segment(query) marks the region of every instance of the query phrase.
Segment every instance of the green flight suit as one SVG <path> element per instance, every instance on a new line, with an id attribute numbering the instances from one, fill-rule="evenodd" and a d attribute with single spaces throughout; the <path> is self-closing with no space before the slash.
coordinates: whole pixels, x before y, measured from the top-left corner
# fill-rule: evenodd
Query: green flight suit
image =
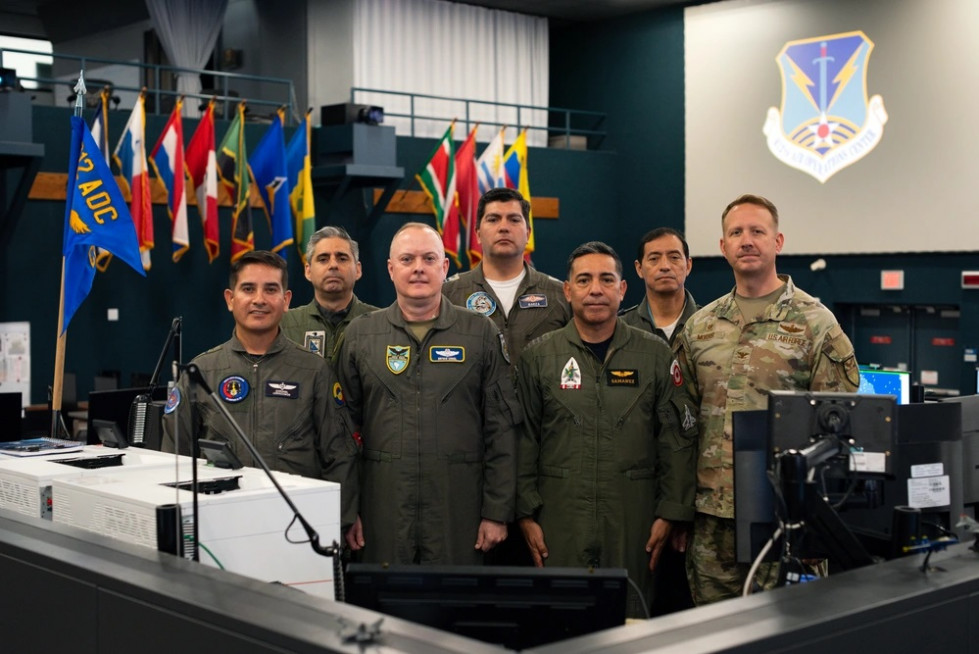
<path id="1" fill-rule="evenodd" d="M 619 316 L 626 324 L 651 333 L 658 337 L 671 346 L 683 329 L 687 321 L 698 309 L 695 300 L 689 291 L 685 291 L 685 301 L 683 309 L 672 334 L 672 338 L 667 338 L 665 332 L 655 326 L 650 317 L 648 298 L 644 296 L 641 302 L 637 305 L 620 312 Z"/>
<path id="2" fill-rule="evenodd" d="M 349 306 L 348 313 L 336 326 L 324 320 L 315 299 L 305 306 L 292 308 L 283 315 L 280 326 L 287 338 L 309 350 L 326 358 L 335 367 L 344 331 L 351 321 L 361 315 L 377 310 L 379 308 L 363 302 L 354 295 Z"/>
<path id="3" fill-rule="evenodd" d="M 652 597 L 653 579 L 645 546 L 656 518 L 685 522 L 693 518 L 696 470 L 696 409 L 683 389 L 675 386 L 671 377 L 672 352 L 660 339 L 618 321 L 604 364 L 583 343 L 573 322 L 538 339 L 525 350 L 517 367 L 518 389 L 526 420 L 518 446 L 517 518 L 532 517 L 540 524 L 548 550 L 547 566 L 625 567 L 649 601 Z"/>
<path id="4" fill-rule="evenodd" d="M 516 431 L 521 419 L 507 363 L 503 338 L 492 322 L 452 304 L 443 296 L 438 317 L 422 342 L 418 342 L 406 324 L 398 304 L 358 318 L 347 329 L 337 367 L 353 423 L 360 426 L 361 468 L 347 467 L 353 478 L 345 484 L 359 489 L 358 507 L 364 531 L 363 561 L 399 564 L 481 564 L 484 555 L 474 547 L 482 518 L 507 523 L 514 515 Z"/>
<path id="5" fill-rule="evenodd" d="M 562 282 L 539 271 L 524 263 L 526 274 L 515 295 L 514 302 L 507 316 L 499 305 L 500 301 L 485 278 L 481 264 L 469 271 L 454 275 L 443 285 L 443 294 L 458 306 L 467 307 L 467 301 L 482 294 L 490 297 L 492 303 L 481 303 L 469 302 L 481 308 L 478 312 L 488 316 L 503 334 L 506 339 L 511 355 L 511 362 L 515 366 L 524 347 L 537 337 L 564 326 L 571 319 L 571 312 L 564 295 Z"/>

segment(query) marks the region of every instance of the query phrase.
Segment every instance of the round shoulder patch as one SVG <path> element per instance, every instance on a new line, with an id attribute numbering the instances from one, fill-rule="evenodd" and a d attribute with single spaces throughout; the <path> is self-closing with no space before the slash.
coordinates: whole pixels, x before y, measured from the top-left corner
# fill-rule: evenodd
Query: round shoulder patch
<path id="1" fill-rule="evenodd" d="M 670 369 L 672 381 L 673 381 L 674 385 L 678 387 L 683 385 L 683 378 L 681 369 L 678 362 L 675 358 L 671 365 L 671 369 Z"/>
<path id="2" fill-rule="evenodd" d="M 332 389 L 332 395 L 335 401 L 337 407 L 344 407 L 344 399 L 342 390 L 341 386 L 339 382 L 334 382 Z"/>
<path id="3" fill-rule="evenodd" d="M 241 376 L 234 375 L 226 378 L 220 382 L 219 389 L 219 394 L 224 401 L 231 403 L 236 403 L 242 401 L 248 396 L 250 389 L 248 382 Z"/>
<path id="4" fill-rule="evenodd" d="M 171 414 L 180 403 L 181 399 L 179 388 L 173 387 L 168 394 L 168 395 L 164 410 L 164 414 Z"/>
<path id="5" fill-rule="evenodd" d="M 485 291 L 477 291 L 469 296 L 466 301 L 466 308 L 481 315 L 488 316 L 494 313 L 497 307 L 496 302 Z"/>

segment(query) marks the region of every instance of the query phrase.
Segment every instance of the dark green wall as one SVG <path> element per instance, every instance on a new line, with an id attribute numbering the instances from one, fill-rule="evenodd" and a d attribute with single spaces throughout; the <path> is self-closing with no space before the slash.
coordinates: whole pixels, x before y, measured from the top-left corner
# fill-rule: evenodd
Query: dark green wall
<path id="1" fill-rule="evenodd" d="M 533 195 L 560 199 L 560 219 L 536 221 L 538 251 L 533 258 L 540 269 L 562 278 L 568 251 L 585 240 L 602 239 L 616 248 L 630 269 L 636 241 L 648 229 L 661 225 L 684 227 L 683 10 L 672 8 L 584 26 L 554 26 L 551 35 L 551 105 L 605 112 L 607 136 L 601 153 L 531 148 L 529 155 L 530 182 Z M 169 223 L 164 206 L 154 206 L 157 240 L 152 269 L 144 281 L 118 261 L 96 279 L 91 295 L 79 311 L 69 330 L 66 369 L 77 374 L 80 395 L 85 396 L 99 370 L 120 370 L 124 384 L 132 373 L 151 373 L 173 316 L 184 316 L 184 359 L 227 339 L 233 324 L 221 295 L 227 283 L 229 210 L 221 209 L 222 255 L 213 265 L 206 262 L 196 209 L 190 209 L 192 248 L 177 265 L 169 260 Z M 829 305 L 869 303 L 954 305 L 961 309 L 958 348 L 979 346 L 979 308 L 975 291 L 960 290 L 961 270 L 979 270 L 979 255 L 973 254 L 916 254 L 826 257 L 827 269 L 815 274 L 808 269 L 813 257 L 780 257 L 779 268 Z M 63 213 L 62 202 L 30 201 L 2 249 L 0 321 L 31 321 L 33 401 L 41 402 L 52 377 Z M 355 190 L 337 199 L 329 186 L 316 189 L 318 224 L 341 224 L 361 240 L 364 275 L 356 290 L 363 299 L 384 306 L 394 299 L 386 270 L 387 249 L 392 234 L 406 219 L 432 221 L 432 216 L 384 215 L 368 230 L 368 191 Z M 67 169 L 68 109 L 34 107 L 33 136 L 46 147 L 45 172 Z M 697 258 L 688 286 L 702 304 L 728 291 L 733 284 L 729 268 L 720 256 Z M 431 139 L 398 138 L 398 162 L 409 178 L 423 165 L 436 142 Z M 295 307 L 312 299 L 296 255 L 288 251 Z M 906 290 L 896 292 L 879 291 L 881 268 L 905 269 Z M 113 144 L 127 119 L 129 110 L 112 112 L 110 133 Z M 147 143 L 154 143 L 166 117 L 148 116 Z M 975 365 L 962 363 L 960 388 L 972 391 Z M 254 222 L 258 247 L 269 243 L 267 224 L 259 215 Z M 629 271 L 629 304 L 639 299 L 642 286 Z M 248 125 L 248 141 L 254 148 L 265 126 Z M 109 307 L 120 308 L 119 323 L 104 320 Z M 185 135 L 192 134 L 196 122 L 185 121 Z M 218 137 L 227 129 L 227 122 L 218 121 Z M 922 244 L 927 248 L 927 227 L 922 228 Z M 871 217 L 886 225 L 892 216 Z"/>

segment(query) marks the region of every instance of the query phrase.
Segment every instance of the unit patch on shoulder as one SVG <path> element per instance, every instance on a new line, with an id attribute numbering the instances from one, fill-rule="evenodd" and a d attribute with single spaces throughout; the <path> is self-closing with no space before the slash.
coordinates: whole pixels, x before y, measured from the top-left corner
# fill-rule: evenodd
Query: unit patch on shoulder
<path id="1" fill-rule="evenodd" d="M 165 414 L 170 414 L 179 406 L 181 399 L 181 394 L 178 387 L 173 387 L 169 392 L 164 410 Z"/>
<path id="2" fill-rule="evenodd" d="M 265 385 L 265 397 L 279 397 L 291 399 L 298 399 L 299 395 L 299 384 L 295 382 L 285 381 L 267 381 Z"/>
<path id="3" fill-rule="evenodd" d="M 606 382 L 608 386 L 638 386 L 639 382 L 639 371 L 636 369 L 609 369 L 606 373 Z"/>
<path id="4" fill-rule="evenodd" d="M 405 346 L 387 345 L 385 359 L 387 368 L 394 374 L 400 374 L 406 370 L 410 361 L 410 354 L 411 346 Z"/>
<path id="5" fill-rule="evenodd" d="M 675 358 L 671 365 L 670 371 L 672 380 L 674 385 L 678 387 L 683 385 L 683 378 L 682 371 L 678 362 Z"/>
<path id="6" fill-rule="evenodd" d="M 332 394 L 336 404 L 339 407 L 343 407 L 345 403 L 341 386 L 339 382 L 334 382 L 332 389 Z"/>
<path id="7" fill-rule="evenodd" d="M 446 362 L 463 363 L 465 360 L 465 348 L 460 346 L 435 345 L 430 347 L 429 353 L 431 362 Z"/>
<path id="8" fill-rule="evenodd" d="M 496 302 L 485 291 L 476 291 L 467 298 L 466 303 L 467 309 L 482 315 L 488 316 L 494 313 L 497 307 Z"/>
<path id="9" fill-rule="evenodd" d="M 580 367 L 575 358 L 571 357 L 564 366 L 560 374 L 560 389 L 581 389 L 582 379 Z"/>
<path id="10" fill-rule="evenodd" d="M 528 294 L 518 297 L 518 304 L 520 308 L 544 308 L 548 306 L 547 296 L 541 294 Z"/>
<path id="11" fill-rule="evenodd" d="M 219 383 L 219 394 L 224 401 L 231 403 L 236 403 L 242 401 L 248 396 L 250 389 L 249 383 L 241 376 L 234 375 L 227 377 Z"/>

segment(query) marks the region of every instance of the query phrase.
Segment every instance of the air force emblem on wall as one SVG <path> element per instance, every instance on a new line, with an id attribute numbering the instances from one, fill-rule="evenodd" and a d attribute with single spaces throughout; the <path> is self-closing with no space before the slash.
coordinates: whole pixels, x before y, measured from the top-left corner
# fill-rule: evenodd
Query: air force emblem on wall
<path id="1" fill-rule="evenodd" d="M 867 98 L 867 67 L 873 44 L 861 30 L 787 42 L 776 58 L 782 77 L 782 101 L 780 110 L 770 106 L 763 130 L 770 150 L 774 156 L 787 165 L 807 173 L 823 183 L 841 169 L 857 162 L 874 149 L 881 139 L 884 125 L 888 118 L 880 94 Z"/>

